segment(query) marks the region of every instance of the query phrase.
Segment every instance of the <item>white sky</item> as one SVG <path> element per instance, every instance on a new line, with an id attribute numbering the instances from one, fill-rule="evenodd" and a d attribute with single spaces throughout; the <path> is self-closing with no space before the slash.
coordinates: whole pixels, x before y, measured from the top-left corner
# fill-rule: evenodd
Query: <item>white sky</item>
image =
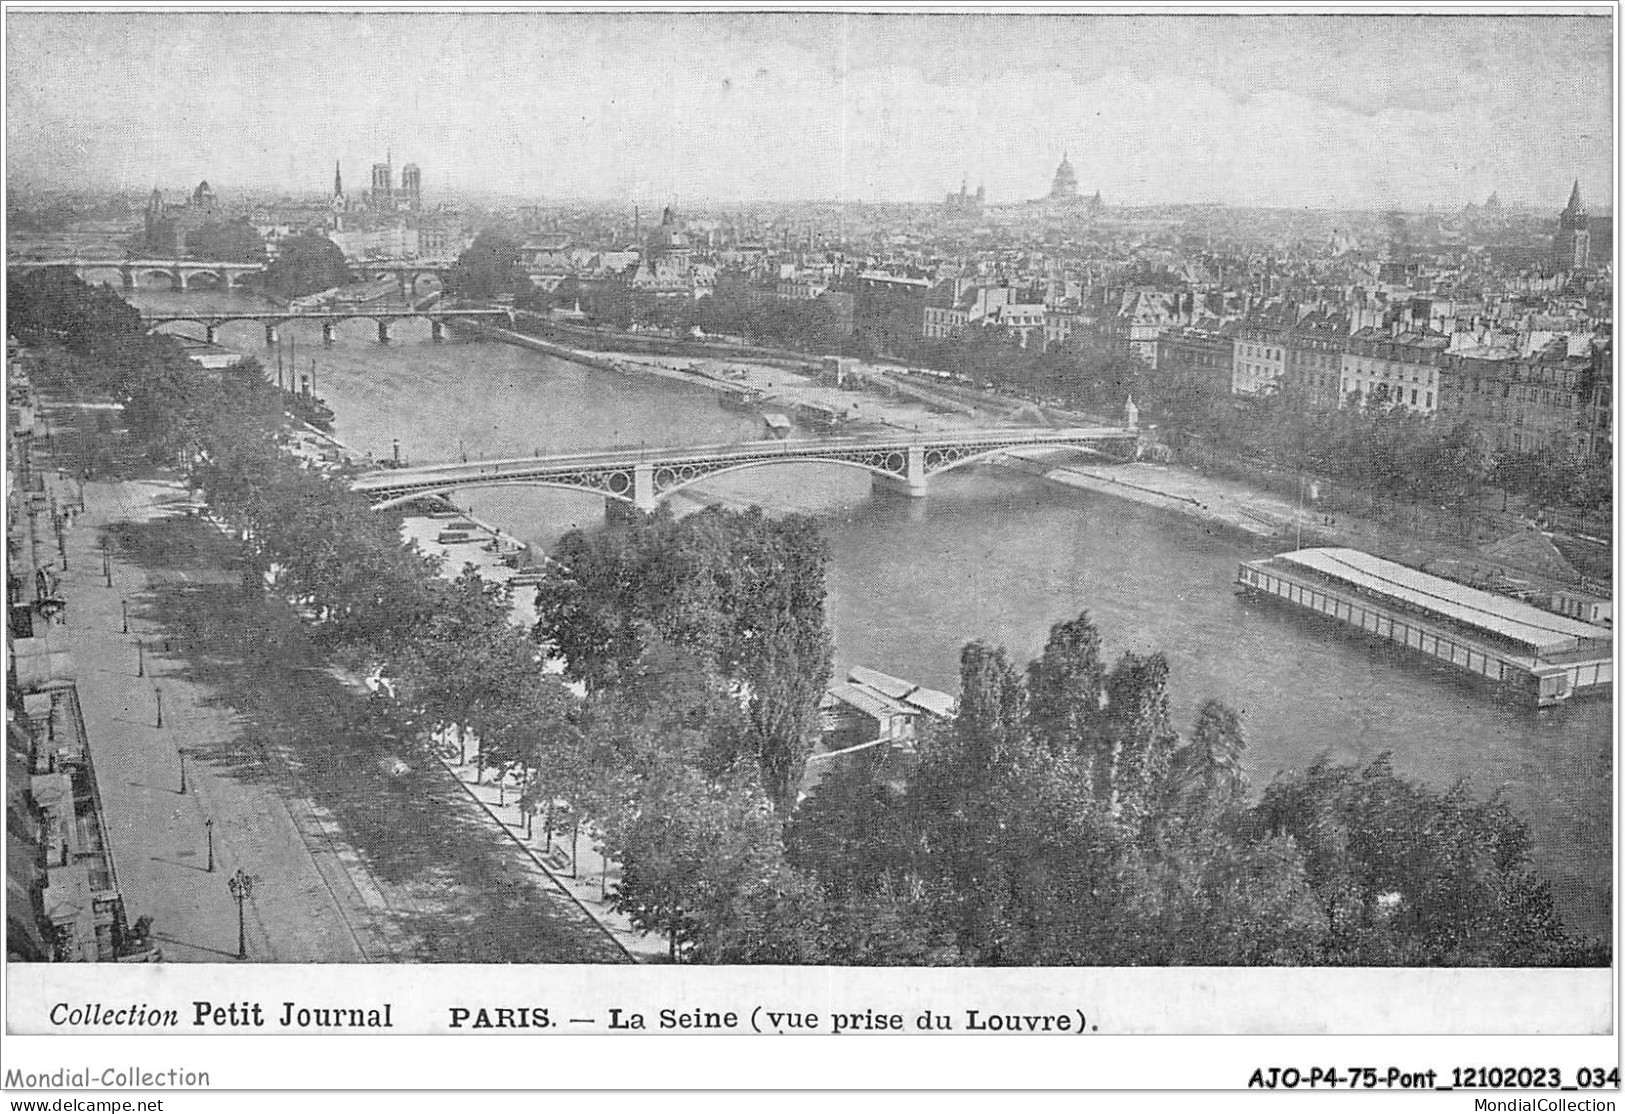
<path id="1" fill-rule="evenodd" d="M 1336 207 L 1456 206 L 1498 190 L 1504 199 L 1561 206 L 1575 177 L 1595 209 L 1612 197 L 1612 29 L 1608 17 L 1400 16 L 1053 16 L 650 13 L 159 14 L 11 12 L 6 15 L 8 177 L 12 182 L 150 189 L 212 184 L 325 190 L 338 158 L 351 193 L 364 189 L 372 161 L 419 162 L 428 199 L 449 188 L 646 201 L 827 198 L 922 201 L 983 182 L 993 202 L 1042 196 L 1063 151 L 1069 151 L 1083 190 L 1117 202 L 1195 201 Z"/>

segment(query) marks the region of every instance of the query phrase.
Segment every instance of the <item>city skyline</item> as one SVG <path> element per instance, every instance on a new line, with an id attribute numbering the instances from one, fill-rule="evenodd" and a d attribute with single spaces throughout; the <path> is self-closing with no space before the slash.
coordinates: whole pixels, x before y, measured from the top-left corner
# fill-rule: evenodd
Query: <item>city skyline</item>
<path id="1" fill-rule="evenodd" d="M 335 159 L 358 189 L 374 161 L 420 164 L 425 195 L 479 192 L 530 197 L 734 202 L 812 200 L 931 202 L 966 179 L 995 205 L 1042 197 L 1063 153 L 1076 168 L 1081 191 L 1124 204 L 1204 203 L 1342 209 L 1457 207 L 1498 193 L 1506 203 L 1561 203 L 1574 180 L 1597 210 L 1612 203 L 1611 22 L 1598 16 L 1078 16 L 641 13 L 146 14 L 13 12 L 8 17 L 8 179 L 14 188 L 168 189 L 204 178 L 242 188 L 315 192 L 331 181 Z"/>

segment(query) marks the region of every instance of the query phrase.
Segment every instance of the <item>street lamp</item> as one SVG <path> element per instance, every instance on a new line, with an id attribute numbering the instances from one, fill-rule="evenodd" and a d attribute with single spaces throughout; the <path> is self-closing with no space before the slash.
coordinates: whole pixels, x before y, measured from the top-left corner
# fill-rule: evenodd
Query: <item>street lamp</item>
<path id="1" fill-rule="evenodd" d="M 179 792 L 183 794 L 187 792 L 186 763 L 187 754 L 185 749 L 178 750 L 180 780 L 179 778 Z"/>
<path id="2" fill-rule="evenodd" d="M 128 608 L 127 599 L 121 599 L 121 621 L 122 619 L 121 633 L 128 634 Z"/>
<path id="3" fill-rule="evenodd" d="M 163 728 L 163 705 L 161 689 L 155 687 L 156 709 L 157 710 L 155 727 L 159 728 Z M 183 792 L 184 790 L 184 755 L 182 768 L 183 774 Z"/>
<path id="4" fill-rule="evenodd" d="M 254 879 L 239 867 L 227 884 L 232 897 L 237 902 L 239 911 L 239 938 L 237 959 L 247 959 L 244 904 L 251 897 Z"/>
<path id="5" fill-rule="evenodd" d="M 144 643 L 139 639 L 137 639 L 138 657 L 138 677 L 145 677 L 144 660 Z"/>
<path id="6" fill-rule="evenodd" d="M 212 834 L 215 821 L 211 818 L 205 818 L 205 825 L 207 840 L 207 849 L 208 857 L 206 871 L 212 873 L 215 869 L 214 847 Z"/>

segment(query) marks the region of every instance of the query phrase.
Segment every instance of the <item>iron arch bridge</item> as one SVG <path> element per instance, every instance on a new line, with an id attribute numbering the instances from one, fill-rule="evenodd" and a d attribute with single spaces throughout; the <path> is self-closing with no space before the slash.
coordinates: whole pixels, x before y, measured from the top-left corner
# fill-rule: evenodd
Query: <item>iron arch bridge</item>
<path id="1" fill-rule="evenodd" d="M 433 340 L 441 341 L 446 322 L 499 319 L 512 324 L 513 311 L 502 308 L 478 308 L 430 307 L 406 309 L 358 307 L 346 309 L 306 311 L 264 310 L 199 311 L 168 314 L 145 314 L 142 322 L 151 330 L 165 324 L 184 323 L 203 325 L 208 342 L 215 343 L 220 326 L 232 322 L 252 321 L 264 324 L 266 345 L 275 345 L 278 340 L 278 325 L 288 322 L 316 322 L 321 324 L 324 343 L 333 344 L 337 325 L 349 320 L 364 319 L 376 322 L 380 344 L 390 341 L 389 327 L 393 322 L 415 318 L 429 320 Z"/>
<path id="2" fill-rule="evenodd" d="M 617 450 L 375 471 L 356 477 L 351 485 L 370 499 L 377 510 L 464 488 L 503 486 L 543 486 L 580 491 L 631 504 L 641 510 L 652 511 L 662 500 L 702 480 L 743 469 L 783 464 L 834 464 L 864 469 L 875 476 L 877 483 L 917 497 L 925 494 L 928 478 L 1008 450 L 1047 446 L 1082 448 L 1107 455 L 1130 457 L 1137 453 L 1139 434 L 1135 428 L 1111 426 L 1060 430 L 975 430 L 885 438 L 832 438 L 657 449 Z"/>

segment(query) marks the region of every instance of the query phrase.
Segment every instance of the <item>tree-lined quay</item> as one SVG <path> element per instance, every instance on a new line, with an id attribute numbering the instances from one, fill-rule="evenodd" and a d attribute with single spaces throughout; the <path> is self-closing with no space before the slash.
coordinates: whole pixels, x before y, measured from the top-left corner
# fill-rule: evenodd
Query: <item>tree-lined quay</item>
<path id="1" fill-rule="evenodd" d="M 319 648 L 350 670 L 390 681 L 373 700 L 377 728 L 414 747 L 466 736 L 478 740 L 478 760 L 518 782 L 527 814 L 573 846 L 585 834 L 623 867 L 614 901 L 643 930 L 665 934 L 675 961 L 899 964 L 1607 964 L 1608 946 L 1565 934 L 1546 885 L 1529 871 L 1525 827 L 1504 803 L 1423 789 L 1396 776 L 1383 758 L 1360 769 L 1322 763 L 1251 792 L 1241 773 L 1242 719 L 1219 699 L 1205 703 L 1185 735 L 1170 722 L 1167 661 L 1154 652 L 1105 661 L 1100 633 L 1087 615 L 1056 625 L 1041 657 L 1019 670 L 1001 650 L 973 641 L 962 654 L 959 716 L 925 736 L 905 791 L 890 790 L 860 763 L 828 773 L 805 801 L 799 798 L 832 655 L 825 611 L 825 543 L 813 520 L 709 509 L 682 520 L 629 513 L 600 531 L 567 534 L 538 589 L 536 631 L 512 627 L 504 598 L 469 569 L 454 579 L 401 542 L 398 519 L 282 451 L 283 400 L 254 365 L 207 374 L 109 293 L 51 273 L 15 280 L 9 293 L 12 325 L 25 345 L 50 345 L 61 388 L 125 400 L 130 434 L 158 460 L 183 464 L 216 515 L 242 539 L 244 593 L 274 592 L 300 609 Z M 543 650 L 559 655 L 583 696 L 543 669 Z"/>

